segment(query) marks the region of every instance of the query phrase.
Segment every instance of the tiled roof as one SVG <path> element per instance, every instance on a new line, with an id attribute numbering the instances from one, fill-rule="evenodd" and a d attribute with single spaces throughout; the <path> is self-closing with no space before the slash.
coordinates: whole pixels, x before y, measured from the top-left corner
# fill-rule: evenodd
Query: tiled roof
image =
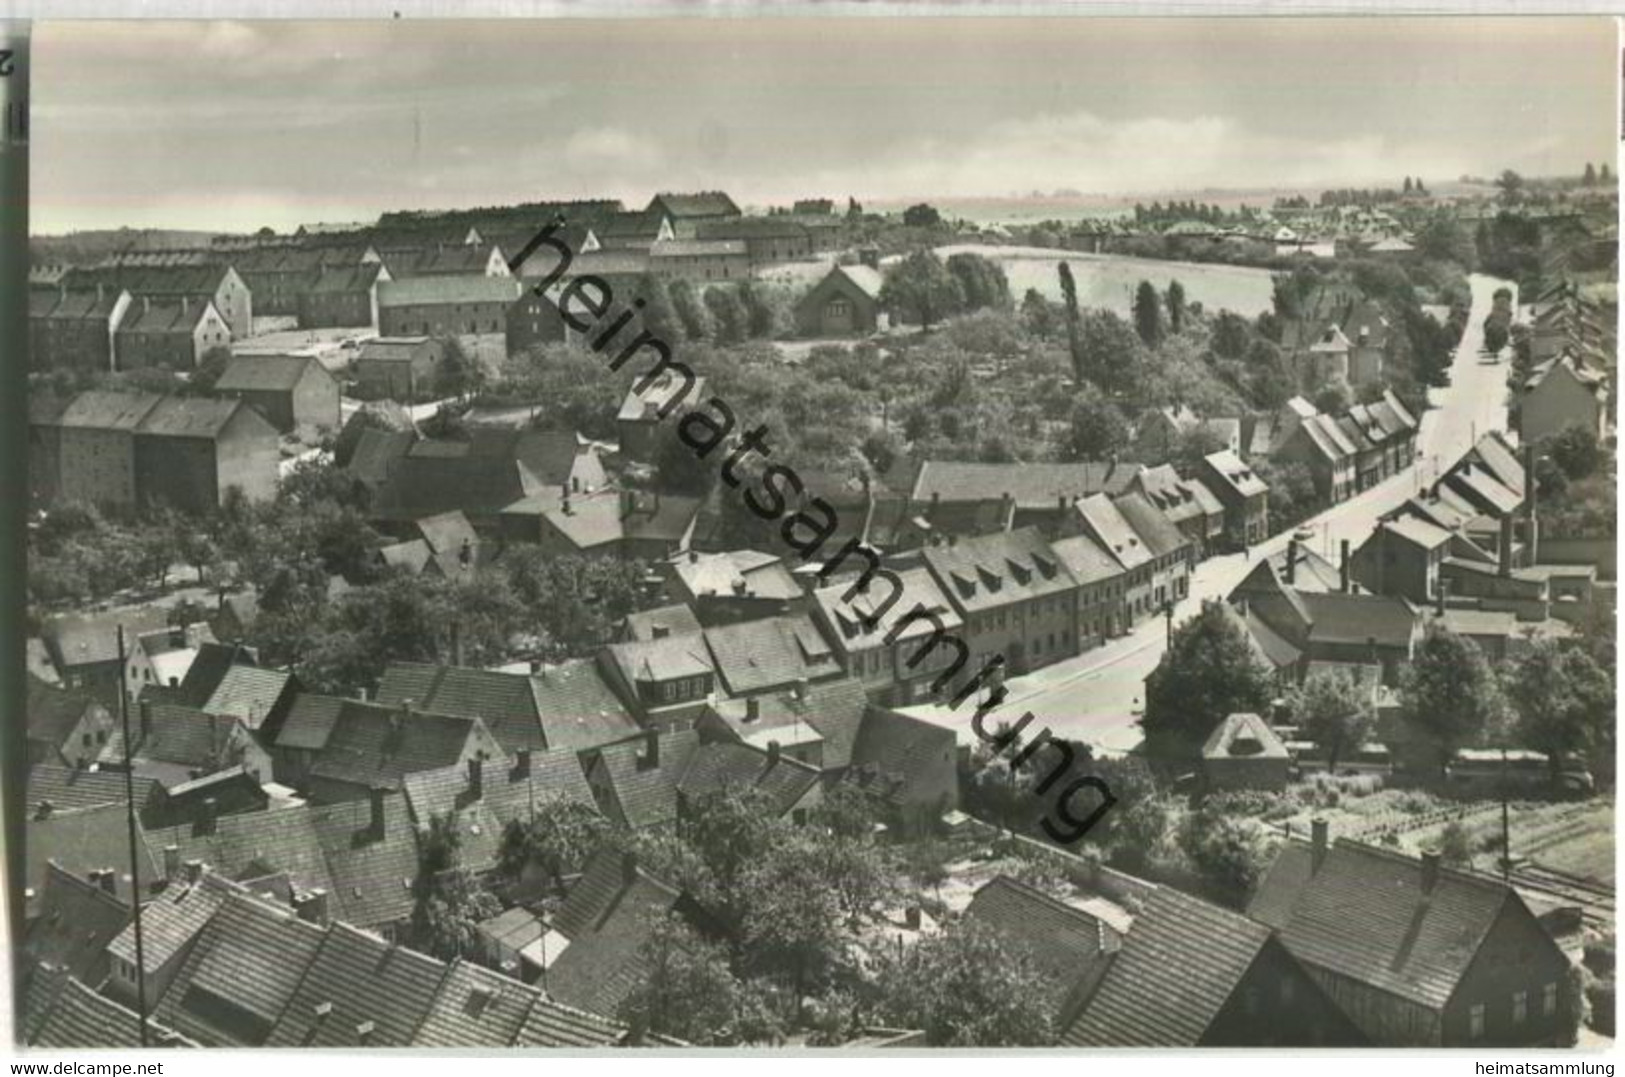
<path id="1" fill-rule="evenodd" d="M 1153 556 L 1162 557 L 1190 546 L 1190 540 L 1186 538 L 1164 512 L 1156 507 L 1143 495 L 1133 492 L 1120 494 L 1113 502 L 1121 515 L 1129 524 Z"/>
<path id="2" fill-rule="evenodd" d="M 513 1042 L 514 1047 L 596 1047 L 625 1043 L 628 1033 L 625 1027 L 607 1018 L 572 1007 L 542 995 L 532 1006 Z"/>
<path id="3" fill-rule="evenodd" d="M 645 755 L 648 737 L 640 736 L 621 743 L 593 750 L 595 761 L 592 765 L 602 775 L 606 791 L 606 802 L 601 805 L 607 815 L 634 829 L 667 824 L 676 819 L 678 785 L 689 762 L 699 745 L 699 736 L 691 729 L 657 735 L 659 764 L 645 767 L 640 761 Z"/>
<path id="4" fill-rule="evenodd" d="M 721 700 L 711 709 L 733 735 L 761 749 L 774 739 L 787 747 L 815 738 L 821 745 L 821 763 L 824 771 L 839 771 L 848 766 L 868 707 L 868 698 L 861 681 L 851 678 L 841 678 L 809 685 L 804 694 L 789 690 L 753 697 L 757 717 L 750 719 L 747 704 L 736 700 Z"/>
<path id="5" fill-rule="evenodd" d="M 76 395 L 56 421 L 62 427 L 133 431 L 163 398 L 154 393 L 127 393 L 111 391 L 91 390 Z"/>
<path id="6" fill-rule="evenodd" d="M 714 672 L 713 659 L 702 632 L 688 635 L 676 635 L 645 641 L 626 642 L 609 645 L 604 652 L 630 683 L 662 681 L 679 678 L 707 675 Z"/>
<path id="7" fill-rule="evenodd" d="M 85 665 L 117 661 L 117 629 L 121 623 L 125 629 L 127 650 L 133 647 L 133 641 L 141 632 L 168 627 L 168 612 L 154 606 L 95 614 L 63 614 L 46 621 L 43 633 L 61 667 L 65 670 Z"/>
<path id="8" fill-rule="evenodd" d="M 324 746 L 345 703 L 345 699 L 299 692 L 295 697 L 278 733 L 276 743 L 277 747 L 286 749 L 319 750 Z"/>
<path id="9" fill-rule="evenodd" d="M 800 598 L 802 590 L 779 555 L 750 550 L 737 550 L 717 553 L 689 552 L 667 563 L 692 596 L 732 596 L 787 600 Z"/>
<path id="10" fill-rule="evenodd" d="M 32 1038 L 30 1046 L 44 1049 L 93 1048 L 138 1048 L 142 1043 L 138 1014 L 100 994 L 75 979 L 69 979 L 56 996 L 41 1025 Z M 154 1040 L 170 1030 L 149 1026 L 149 1034 Z"/>
<path id="11" fill-rule="evenodd" d="M 550 749 L 582 750 L 617 740 L 638 731 L 638 721 L 625 707 L 606 682 L 601 671 L 592 659 L 581 659 L 543 667 L 529 677 L 529 682 L 540 715 L 545 745 Z"/>
<path id="12" fill-rule="evenodd" d="M 859 787 L 888 802 L 905 803 L 911 800 L 912 787 L 928 782 L 933 772 L 952 774 L 955 764 L 956 736 L 953 730 L 884 708 L 872 707 L 867 710 L 852 749 L 848 778 L 857 782 Z"/>
<path id="13" fill-rule="evenodd" d="M 261 899 L 231 894 L 199 934 L 196 944 L 155 1008 L 155 1016 L 207 1047 L 262 1046 L 295 992 L 325 938 L 323 929 Z"/>
<path id="14" fill-rule="evenodd" d="M 399 789 L 402 777 L 417 771 L 434 769 L 459 762 L 470 747 L 486 744 L 490 738 L 481 720 L 475 717 L 456 717 L 417 710 L 407 713 L 392 707 L 346 701 L 324 745 L 311 765 L 310 775 L 373 788 Z"/>
<path id="15" fill-rule="evenodd" d="M 416 359 L 426 351 L 432 351 L 431 337 L 381 337 L 362 342 L 357 353 L 357 361 L 402 362 L 410 362 Z"/>
<path id="16" fill-rule="evenodd" d="M 1125 571 L 1121 563 L 1087 533 L 1053 541 L 1051 548 L 1059 560 L 1068 570 L 1081 586 L 1088 586 L 1122 575 Z"/>
<path id="17" fill-rule="evenodd" d="M 1390 596 L 1345 594 L 1338 592 L 1319 593 L 1305 592 L 1298 595 L 1312 622 L 1311 637 L 1316 642 L 1329 643 L 1363 644 L 1372 639 L 1382 646 L 1407 647 L 1419 622 L 1417 612 L 1404 599 Z"/>
<path id="18" fill-rule="evenodd" d="M 1522 463 L 1498 433 L 1493 432 L 1483 436 L 1474 444 L 1471 454 L 1505 486 L 1521 495 L 1524 490 L 1524 469 Z"/>
<path id="19" fill-rule="evenodd" d="M 880 272 L 872 267 L 863 265 L 839 265 L 832 268 L 832 272 L 840 273 L 871 298 L 878 300 L 883 282 Z"/>
<path id="20" fill-rule="evenodd" d="M 313 364 L 320 368 L 320 362 L 312 356 L 282 355 L 235 356 L 229 363 L 215 384 L 215 391 L 271 391 L 290 392 L 295 388 Z"/>
<path id="21" fill-rule="evenodd" d="M 337 922 L 329 930 L 320 949 L 271 1034 L 266 1046 L 373 1047 L 410 1046 L 432 1006 L 446 967 L 429 957 Z"/>
<path id="22" fill-rule="evenodd" d="M 651 201 L 649 209 L 654 209 L 657 204 L 674 217 L 739 216 L 741 211 L 730 196 L 721 191 L 703 191 L 690 193 L 660 192 Z"/>
<path id="23" fill-rule="evenodd" d="M 138 435 L 213 439 L 218 438 L 226 425 L 246 406 L 241 401 L 190 397 L 167 397 L 156 405 L 142 421 L 137 431 Z M 262 419 L 259 423 L 269 429 L 269 424 Z"/>
<path id="24" fill-rule="evenodd" d="M 911 611 L 921 607 L 936 616 L 945 632 L 961 627 L 962 620 L 927 569 L 918 567 L 896 573 L 902 587 L 894 592 L 884 579 L 872 579 L 868 591 L 854 594 L 850 602 L 844 599 L 853 581 L 838 582 L 819 589 L 814 595 L 828 623 L 835 627 L 830 638 L 847 653 L 880 646 Z M 936 628 L 927 617 L 911 619 L 895 639 L 903 641 L 931 635 Z"/>
<path id="25" fill-rule="evenodd" d="M 143 712 L 151 717 L 150 729 L 132 730 L 137 738 L 132 757 L 148 762 L 173 764 L 185 768 L 209 771 L 230 763 L 238 723 L 235 719 L 176 704 L 159 703 L 143 706 Z M 126 752 L 121 729 L 116 728 L 100 755 L 101 762 L 109 764 L 121 762 Z"/>
<path id="26" fill-rule="evenodd" d="M 532 1007 L 539 1002 L 539 993 L 524 983 L 488 969 L 462 961 L 454 961 L 449 967 L 439 984 L 431 1005 L 412 1042 L 416 1047 L 505 1047 L 514 1043 Z"/>
<path id="27" fill-rule="evenodd" d="M 59 748 L 73 732 L 89 709 L 103 706 L 84 691 L 53 686 L 30 674 L 27 678 L 26 718 L 28 739 Z"/>
<path id="28" fill-rule="evenodd" d="M 927 547 L 922 554 L 941 587 L 962 613 L 976 613 L 1014 602 L 1067 591 L 1076 586 L 1076 580 L 1035 528 L 1026 528 L 1016 531 L 958 540 L 955 545 Z"/>
<path id="29" fill-rule="evenodd" d="M 148 975 L 159 970 L 195 939 L 232 892 L 232 887 L 199 883 L 186 888 L 184 893 L 172 899 L 166 890 L 166 900 L 146 903 L 142 915 L 142 955 Z M 108 950 L 110 955 L 134 966 L 137 956 L 133 924 L 110 943 Z"/>
<path id="30" fill-rule="evenodd" d="M 608 901 L 594 901 L 593 916 L 574 917 L 561 912 L 560 919 L 579 928 L 575 933 L 564 931 L 571 941 L 548 969 L 548 993 L 563 1003 L 597 1013 L 614 1013 L 637 984 L 643 960 L 643 948 L 664 917 L 677 908 L 680 892 L 637 869 L 629 881 L 621 875 L 622 867 L 617 854 L 605 853 L 596 858 L 583 882 L 593 875 L 598 862 L 608 861 L 609 866 L 597 874 L 615 873 L 605 890 Z"/>
<path id="31" fill-rule="evenodd" d="M 382 282 L 378 286 L 378 304 L 381 309 L 425 305 L 496 303 L 512 303 L 518 299 L 521 285 L 515 278 L 460 274 L 459 275 L 417 276 Z"/>
<path id="32" fill-rule="evenodd" d="M 116 893 L 127 899 L 131 893 L 130 874 L 131 868 L 127 814 L 124 804 L 113 804 L 69 812 L 55 812 L 45 819 L 28 818 L 25 831 L 26 886 L 34 892 L 28 903 L 32 912 L 45 882 L 47 862 L 53 862 L 74 875 L 87 878 L 90 872 L 111 869 L 116 873 Z M 143 887 L 157 877 L 157 867 L 148 846 L 147 837 L 138 821 L 136 825 L 137 863 Z"/>
<path id="33" fill-rule="evenodd" d="M 945 502 L 1000 499 L 1007 493 L 1012 496 L 1017 507 L 1025 509 L 1057 508 L 1060 498 L 1084 497 L 1098 493 L 1116 494 L 1126 489 L 1142 467 L 1137 464 L 1098 462 L 993 464 L 935 461 L 927 461 L 921 466 L 911 496 L 917 507 L 928 504 L 935 493 Z"/>
<path id="34" fill-rule="evenodd" d="M 1052 1020 L 1067 1020 L 1079 990 L 1101 973 L 1119 946 L 1120 934 L 1101 919 L 1028 885 L 1001 874 L 979 888 L 963 914 L 966 919 L 986 926 L 1001 936 L 1008 945 L 1020 949 L 1043 978 Z"/>
<path id="35" fill-rule="evenodd" d="M 334 893 L 333 877 L 315 829 L 315 810 L 307 806 L 219 816 L 211 827 L 190 823 L 154 830 L 149 836 L 150 847 L 161 850 L 174 845 L 182 862 L 197 860 L 224 877 L 240 881 L 283 871 L 299 890 L 327 890 L 337 904 L 341 896 Z"/>
<path id="36" fill-rule="evenodd" d="M 292 678 L 290 672 L 236 664 L 226 670 L 213 691 L 201 707 L 213 714 L 242 718 L 252 728 L 257 728 L 271 712 L 287 690 Z"/>
<path id="37" fill-rule="evenodd" d="M 1424 549 L 1432 549 L 1444 546 L 1451 542 L 1452 533 L 1419 517 L 1408 515 L 1389 520 L 1382 524 L 1382 528 Z"/>
<path id="38" fill-rule="evenodd" d="M 1093 534 L 1126 569 L 1133 570 L 1153 560 L 1156 554 L 1141 537 L 1113 500 L 1102 494 L 1089 496 L 1076 504 L 1075 510 L 1091 529 Z"/>
<path id="39" fill-rule="evenodd" d="M 1235 758 L 1260 759 L 1264 758 L 1286 760 L 1288 753 L 1282 741 L 1258 714 L 1239 712 L 1229 715 L 1215 727 L 1202 748 L 1202 756 L 1208 760 Z"/>
<path id="40" fill-rule="evenodd" d="M 788 686 L 802 680 L 811 681 L 838 674 L 839 668 L 832 648 L 808 614 L 797 614 L 738 623 L 704 630 L 704 639 L 727 690 L 733 695 L 746 695 Z"/>
<path id="41" fill-rule="evenodd" d="M 465 542 L 477 548 L 479 541 L 477 534 L 465 515 L 461 511 L 454 510 L 417 519 L 414 524 L 420 535 L 436 553 L 450 552 L 459 553 Z"/>
<path id="42" fill-rule="evenodd" d="M 532 751 L 527 762 L 495 760 L 482 763 L 480 799 L 473 800 L 467 764 L 411 774 L 404 781 L 405 793 L 418 827 L 425 827 L 434 816 L 454 816 L 464 838 L 461 854 L 466 865 L 492 866 L 497 860 L 503 828 L 510 822 L 531 820 L 537 810 L 556 802 L 573 802 L 597 808 L 591 788 L 587 785 L 579 756 L 574 750 Z"/>
<path id="43" fill-rule="evenodd" d="M 1232 451 L 1224 450 L 1204 457 L 1204 461 L 1213 474 L 1226 483 L 1241 497 L 1251 497 L 1266 493 L 1269 488 L 1249 466 L 1243 463 Z"/>
<path id="44" fill-rule="evenodd" d="M 402 662 L 396 662 L 387 667 L 378 687 L 376 702 L 381 707 L 400 707 L 408 703 L 422 710 L 464 718 L 480 718 L 505 751 L 511 752 L 521 748 L 542 748 L 545 744 L 536 699 L 527 676 L 461 667 Z"/>
<path id="45" fill-rule="evenodd" d="M 1195 1047 L 1270 938 L 1270 928 L 1238 914 L 1162 886 L 1148 893 L 1117 954 L 1077 1019 L 1060 1039 L 1067 1046 Z"/>
<path id="46" fill-rule="evenodd" d="M 771 216 L 767 217 L 740 217 L 730 220 L 699 224 L 697 234 L 703 239 L 806 239 L 808 234 L 805 225 L 788 217 Z"/>
<path id="47" fill-rule="evenodd" d="M 1312 848 L 1303 842 L 1287 842 L 1259 886 L 1248 913 L 1279 928 L 1284 945 L 1301 960 L 1434 1010 L 1443 1009 L 1471 965 L 1491 927 L 1507 903 L 1519 900 L 1513 890 L 1488 877 L 1441 867 L 1431 895 L 1422 893 L 1421 862 L 1406 854 L 1374 848 L 1344 839 L 1328 848 L 1319 870 L 1312 869 Z"/>
<path id="48" fill-rule="evenodd" d="M 52 863 L 48 863 L 43 884 L 37 899 L 35 916 L 27 925 L 21 951 L 29 961 L 64 967 L 75 977 L 98 983 L 107 970 L 106 946 L 123 931 L 130 920 L 130 906 L 99 886 Z"/>
<path id="49" fill-rule="evenodd" d="M 329 295 L 368 291 L 376 281 L 382 266 L 376 263 L 362 265 L 331 267 L 325 267 L 307 290 L 310 295 Z"/>
<path id="50" fill-rule="evenodd" d="M 820 770 L 782 754 L 775 760 L 771 749 L 758 748 L 748 743 L 719 741 L 701 744 L 694 753 L 678 784 L 679 793 L 691 801 L 701 799 L 729 790 L 751 790 L 762 795 L 768 811 L 780 816 L 790 811 L 819 780 Z"/>
<path id="51" fill-rule="evenodd" d="M 40 764 L 29 769 L 27 779 L 26 806 L 29 813 L 34 813 L 42 802 L 48 802 L 54 811 L 67 811 L 113 804 L 122 806 L 126 800 L 126 776 L 123 772 L 86 770 L 50 764 Z M 162 785 L 154 779 L 135 775 L 133 779 L 138 815 L 162 796 Z"/>
<path id="52" fill-rule="evenodd" d="M 676 603 L 654 609 L 633 612 L 626 617 L 627 632 L 632 641 L 646 641 L 656 638 L 657 630 L 663 636 L 673 636 L 701 632 L 701 626 L 692 609 L 685 603 Z"/>

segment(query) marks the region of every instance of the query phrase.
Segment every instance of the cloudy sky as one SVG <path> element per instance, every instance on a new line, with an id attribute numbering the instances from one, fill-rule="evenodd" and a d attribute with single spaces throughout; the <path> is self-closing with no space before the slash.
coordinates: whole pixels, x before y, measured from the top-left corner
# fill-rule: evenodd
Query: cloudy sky
<path id="1" fill-rule="evenodd" d="M 69 23 L 37 24 L 34 35 L 31 229 L 37 233 L 122 225 L 233 229 L 369 218 L 381 211 L 607 195 L 641 205 L 655 190 L 724 187 L 748 204 L 816 195 L 844 198 L 963 197 L 1066 187 L 1099 194 L 1218 188 L 1393 183 L 1411 173 L 1438 181 L 1510 167 L 1532 174 L 1579 172 L 1586 160 L 1612 159 L 1618 54 L 1611 20 L 1448 20 L 734 19 L 669 20 Z"/>

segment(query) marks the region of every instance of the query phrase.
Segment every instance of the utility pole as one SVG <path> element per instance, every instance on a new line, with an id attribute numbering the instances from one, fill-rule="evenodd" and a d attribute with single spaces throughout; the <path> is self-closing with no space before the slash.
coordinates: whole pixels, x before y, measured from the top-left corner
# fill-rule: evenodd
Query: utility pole
<path id="1" fill-rule="evenodd" d="M 1503 844 L 1502 871 L 1504 883 L 1510 885 L 1511 858 L 1510 851 L 1509 800 L 1509 787 L 1507 750 L 1504 746 L 1501 750 L 1502 765 L 1501 816 Z"/>
<path id="2" fill-rule="evenodd" d="M 1174 605 L 1171 600 L 1164 603 L 1163 610 L 1165 621 L 1165 641 L 1167 646 L 1171 648 L 1173 632 Z"/>
<path id="3" fill-rule="evenodd" d="M 127 658 L 124 625 L 117 626 L 117 640 L 119 687 L 119 705 L 124 751 L 127 826 L 130 867 L 131 895 L 135 932 L 137 1003 L 140 1043 L 143 1048 L 149 1046 L 147 1003 L 145 995 L 144 937 L 143 933 L 137 823 L 135 811 L 132 755 L 133 747 L 129 718 L 129 698 L 126 667 Z"/>

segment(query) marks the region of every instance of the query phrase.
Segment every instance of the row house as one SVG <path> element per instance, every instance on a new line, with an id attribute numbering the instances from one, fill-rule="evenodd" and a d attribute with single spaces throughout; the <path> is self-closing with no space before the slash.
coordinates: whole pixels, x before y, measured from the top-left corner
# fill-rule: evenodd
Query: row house
<path id="1" fill-rule="evenodd" d="M 133 299 L 117 326 L 114 336 L 114 358 L 118 370 L 161 368 L 177 371 L 188 371 L 198 367 L 209 350 L 229 348 L 233 336 L 228 324 L 210 300 L 197 296 L 181 295 L 168 300 L 143 294 Z"/>
<path id="2" fill-rule="evenodd" d="M 29 366 L 35 370 L 66 370 L 108 372 L 118 369 L 115 359 L 115 333 L 132 301 L 128 290 L 99 286 L 71 292 L 65 287 L 32 287 L 29 292 Z"/>
<path id="3" fill-rule="evenodd" d="M 1077 582 L 1077 635 L 1080 651 L 1088 650 L 1130 630 L 1132 626 L 1128 611 L 1128 574 L 1119 560 L 1087 532 L 1053 541 L 1051 549 Z"/>
<path id="4" fill-rule="evenodd" d="M 508 310 L 520 296 L 520 284 L 516 279 L 503 276 L 463 275 L 459 276 L 420 276 L 386 281 L 378 287 L 379 331 L 384 336 L 471 337 L 492 334 L 505 334 Z"/>
<path id="5" fill-rule="evenodd" d="M 658 276 L 700 282 L 744 280 L 749 278 L 753 262 L 746 242 L 739 239 L 671 239 L 654 242 L 649 249 L 651 271 Z"/>
<path id="6" fill-rule="evenodd" d="M 1155 594 L 1158 558 L 1120 510 L 1116 501 L 1101 493 L 1081 500 L 1074 507 L 1076 528 L 1089 537 L 1119 565 L 1120 605 L 1112 624 L 1120 632 L 1126 633 L 1146 616 L 1161 608 Z"/>
<path id="7" fill-rule="evenodd" d="M 1356 466 L 1359 455 L 1355 445 L 1331 416 L 1319 414 L 1312 404 L 1300 397 L 1289 402 L 1283 410 L 1271 456 L 1275 461 L 1298 463 L 1307 468 L 1313 480 L 1318 498 L 1325 504 L 1337 504 L 1347 499 L 1357 488 Z"/>
<path id="8" fill-rule="evenodd" d="M 1142 495 L 1185 535 L 1193 547 L 1195 559 L 1200 560 L 1216 549 L 1223 533 L 1224 514 L 1222 505 L 1214 494 L 1198 479 L 1181 477 L 1173 467 L 1167 464 L 1141 469 L 1130 484 L 1129 489 Z"/>
<path id="9" fill-rule="evenodd" d="M 1036 526 L 1054 534 L 1069 522 L 1075 501 L 1098 494 L 1115 496 L 1129 490 L 1144 465 L 1103 461 L 1003 464 L 927 460 L 919 464 L 908 494 L 912 512 L 920 519 L 925 536 L 972 535 Z"/>
<path id="10" fill-rule="evenodd" d="M 503 508 L 499 519 L 503 536 L 514 541 L 533 542 L 545 551 L 555 554 L 612 557 L 627 560 L 663 561 L 688 551 L 703 502 L 697 498 L 630 489 L 582 495 L 569 491 L 528 496 Z"/>
<path id="11" fill-rule="evenodd" d="M 655 245 L 677 241 L 677 235 L 670 217 L 651 208 L 649 211 L 619 213 L 603 220 L 594 229 L 603 251 L 634 251 L 647 254 Z M 527 263 L 527 271 L 532 271 Z"/>
<path id="12" fill-rule="evenodd" d="M 1243 550 L 1268 538 L 1268 485 L 1233 452 L 1223 450 L 1199 459 L 1195 469 L 1196 477 L 1214 493 L 1224 508 L 1223 545 L 1232 550 Z"/>
<path id="13" fill-rule="evenodd" d="M 1186 404 L 1152 409 L 1140 422 L 1135 432 L 1134 450 L 1140 459 L 1166 461 L 1180 448 L 1183 439 L 1198 432 L 1210 435 L 1221 447 L 1242 455 L 1242 420 L 1231 417 L 1201 417 Z"/>
<path id="14" fill-rule="evenodd" d="M 691 611 L 701 625 L 712 626 L 747 621 L 784 613 L 807 604 L 802 585 L 779 555 L 749 550 L 709 553 L 690 550 L 655 567 L 670 597 Z"/>
<path id="15" fill-rule="evenodd" d="M 299 328 L 348 327 L 377 329 L 379 324 L 378 287 L 394 279 L 382 263 L 332 266 L 323 267 L 312 283 L 296 295 L 296 312 Z"/>
<path id="16" fill-rule="evenodd" d="M 847 596 L 850 582 L 837 582 L 814 592 L 816 617 L 835 648 L 848 675 L 857 679 L 880 704 L 904 706 L 931 700 L 931 685 L 953 663 L 954 650 L 938 642 L 939 634 L 957 635 L 964 622 L 927 568 L 917 567 L 896 572 L 898 587 L 880 579 L 872 580 L 868 591 Z"/>
<path id="17" fill-rule="evenodd" d="M 782 216 L 740 217 L 724 221 L 702 222 L 697 226 L 697 239 L 704 241 L 742 243 L 749 265 L 756 266 L 805 259 L 813 253 L 811 237 L 806 227 L 793 219 Z"/>
<path id="18" fill-rule="evenodd" d="M 146 297 L 165 306 L 177 306 L 184 297 L 194 309 L 203 304 L 211 304 L 229 330 L 231 340 L 251 337 L 254 308 L 252 290 L 232 266 L 223 262 L 211 262 L 206 264 L 101 266 L 75 269 L 64 278 L 70 289 L 94 289 L 99 283 L 111 291 L 126 290 L 136 297 Z"/>
<path id="19" fill-rule="evenodd" d="M 964 632 L 962 639 L 971 654 L 965 668 L 968 675 L 996 656 L 1002 656 L 1004 675 L 1019 675 L 1079 653 L 1077 622 L 1077 582 L 1036 528 L 1023 529 L 949 541 L 946 545 L 926 546 L 921 556 L 942 591 L 962 618 Z"/>

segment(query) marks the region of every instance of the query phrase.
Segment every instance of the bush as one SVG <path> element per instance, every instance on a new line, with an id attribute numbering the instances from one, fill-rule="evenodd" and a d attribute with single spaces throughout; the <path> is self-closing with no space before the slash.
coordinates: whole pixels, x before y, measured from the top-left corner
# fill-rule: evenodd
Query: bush
<path id="1" fill-rule="evenodd" d="M 1590 1010 L 1590 1027 L 1600 1034 L 1612 1037 L 1615 1033 L 1615 983 L 1611 980 L 1594 983 L 1585 989 L 1585 998 Z"/>
<path id="2" fill-rule="evenodd" d="M 1612 980 L 1615 969 L 1615 936 L 1611 933 L 1606 936 L 1585 945 L 1583 956 L 1583 965 L 1602 979 Z"/>
<path id="3" fill-rule="evenodd" d="M 1265 816 L 1283 803 L 1280 795 L 1260 790 L 1240 790 L 1223 792 L 1211 795 L 1203 803 L 1203 807 L 1240 817 Z"/>

